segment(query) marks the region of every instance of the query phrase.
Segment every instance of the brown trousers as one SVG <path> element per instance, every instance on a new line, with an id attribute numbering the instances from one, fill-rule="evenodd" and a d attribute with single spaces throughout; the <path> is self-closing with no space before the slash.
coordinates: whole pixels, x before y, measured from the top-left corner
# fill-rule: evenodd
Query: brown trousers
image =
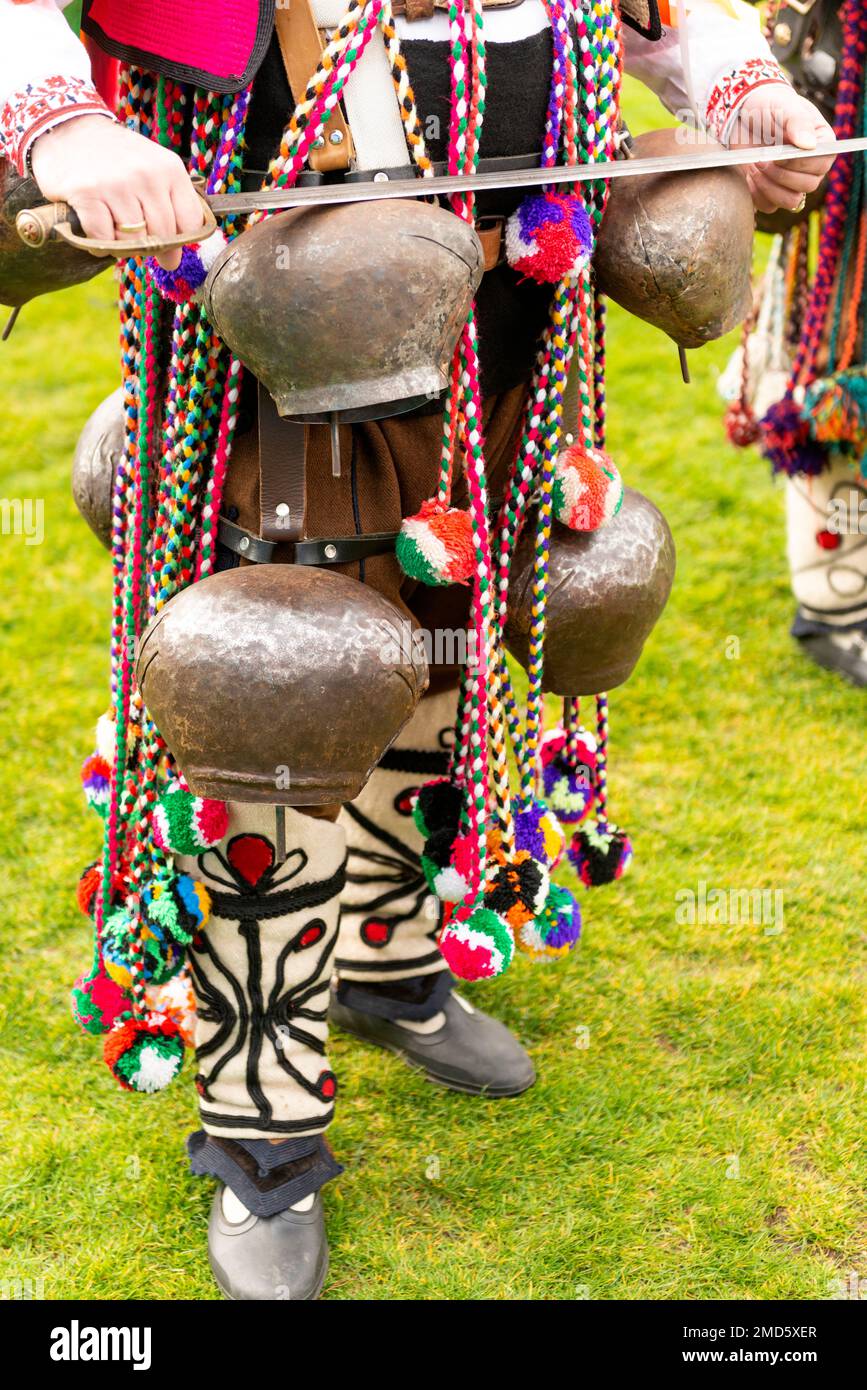
<path id="1" fill-rule="evenodd" d="M 332 478 L 329 430 L 324 426 L 307 426 L 307 537 L 316 538 L 399 530 L 402 519 L 417 512 L 423 501 L 434 494 L 438 481 L 443 419 L 439 412 L 429 415 L 398 416 L 341 428 L 342 477 Z M 405 578 L 393 553 L 334 568 L 372 585 L 426 627 L 440 626 L 459 627 L 466 622 L 470 594 L 462 585 L 437 590 Z M 521 385 L 497 397 L 488 397 L 483 406 L 488 484 L 492 496 L 499 499 L 518 444 L 527 389 Z M 257 431 L 254 427 L 236 440 L 224 498 L 224 509 L 236 507 L 238 524 L 255 533 L 259 526 L 259 472 Z M 467 498 L 463 476 L 455 479 L 453 499 L 456 506 L 465 506 Z"/>

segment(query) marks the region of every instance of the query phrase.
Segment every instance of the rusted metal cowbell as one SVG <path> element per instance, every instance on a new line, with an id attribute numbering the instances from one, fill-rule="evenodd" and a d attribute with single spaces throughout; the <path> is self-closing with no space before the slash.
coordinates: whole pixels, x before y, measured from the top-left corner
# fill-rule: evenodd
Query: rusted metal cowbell
<path id="1" fill-rule="evenodd" d="M 347 422 L 399 413 L 445 390 L 450 358 L 483 271 L 482 247 L 473 227 L 438 206 L 403 200 L 293 210 L 259 223 L 231 243 L 214 262 L 204 289 L 204 303 L 213 325 L 235 354 L 268 387 L 281 415 L 310 420 L 338 417 Z"/>
<path id="2" fill-rule="evenodd" d="M 16 232 L 15 219 L 19 211 L 41 204 L 44 200 L 34 179 L 21 177 L 8 161 L 0 160 L 0 303 L 17 309 L 35 297 L 90 280 L 114 262 L 96 258 L 61 241 L 49 240 L 39 250 L 27 247 Z"/>
<path id="3" fill-rule="evenodd" d="M 545 689 L 564 697 L 590 695 L 613 689 L 627 680 L 638 661 L 645 642 L 667 602 L 675 574 L 675 547 L 669 527 L 660 511 L 643 494 L 626 487 L 622 507 L 613 519 L 591 534 L 572 531 L 555 522 L 551 540 L 543 680 Z M 505 638 L 510 653 L 526 667 L 533 612 L 534 525 L 531 517 L 517 546 L 512 566 Z"/>
<path id="4" fill-rule="evenodd" d="M 736 168 L 638 176 L 612 181 L 610 199 L 600 231 L 594 261 L 599 288 L 631 313 L 662 330 L 683 348 L 696 348 L 724 335 L 745 319 L 751 310 L 751 277 L 755 211 L 746 181 Z M 683 156 L 683 130 L 662 130 L 638 136 L 633 143 L 637 157 Z"/>
<path id="5" fill-rule="evenodd" d="M 181 592 L 166 605 L 140 638 L 136 674 L 144 701 L 194 792 L 206 796 L 272 804 L 318 805 L 355 799 L 383 754 L 412 713 L 429 679 L 424 654 L 399 636 L 408 629 L 407 617 L 379 592 L 343 575 L 307 566 L 259 565 L 217 573 Z"/>
<path id="6" fill-rule="evenodd" d="M 107 549 L 111 549 L 112 511 L 112 496 L 114 480 L 125 446 L 123 387 L 119 387 L 102 401 L 86 422 L 76 446 L 72 470 L 72 492 L 77 509 L 94 534 Z"/>

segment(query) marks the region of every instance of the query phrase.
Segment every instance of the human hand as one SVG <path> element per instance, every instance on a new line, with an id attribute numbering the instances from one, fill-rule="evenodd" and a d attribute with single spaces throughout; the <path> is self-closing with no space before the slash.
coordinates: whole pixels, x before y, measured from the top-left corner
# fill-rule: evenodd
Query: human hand
<path id="1" fill-rule="evenodd" d="M 727 144 L 732 148 L 758 145 L 791 144 L 806 151 L 814 150 L 818 144 L 835 138 L 834 131 L 816 107 L 795 92 L 788 83 L 775 82 L 755 88 L 739 107 L 733 133 Z M 780 208 L 798 212 L 805 204 L 806 198 L 818 188 L 834 163 L 833 159 L 815 157 L 767 164 L 756 163 L 745 167 L 744 171 L 757 211 L 770 214 Z"/>
<path id="2" fill-rule="evenodd" d="M 89 114 L 71 118 L 38 138 L 32 147 L 31 162 L 34 177 L 45 199 L 64 202 L 73 207 L 87 236 L 99 240 L 134 240 L 142 232 L 167 239 L 185 232 L 195 242 L 203 225 L 202 206 L 179 155 L 100 115 Z M 180 248 L 162 254 L 157 258 L 166 269 L 175 269 L 181 260 Z"/>

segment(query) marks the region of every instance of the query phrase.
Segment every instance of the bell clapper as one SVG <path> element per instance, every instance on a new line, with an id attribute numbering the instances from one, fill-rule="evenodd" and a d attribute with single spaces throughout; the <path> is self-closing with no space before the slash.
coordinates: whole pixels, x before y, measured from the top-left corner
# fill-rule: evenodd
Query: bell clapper
<path id="1" fill-rule="evenodd" d="M 330 414 L 331 447 L 332 459 L 332 476 L 338 479 L 341 475 L 340 435 L 339 434 L 339 415 L 336 411 Z"/>
<path id="2" fill-rule="evenodd" d="M 13 308 L 10 314 L 2 333 L 0 340 L 4 342 L 8 340 L 13 330 L 21 310 L 20 305 Z"/>
<path id="3" fill-rule="evenodd" d="M 275 855 L 276 863 L 283 863 L 287 857 L 286 840 L 285 806 L 279 804 L 275 809 Z"/>
<path id="4" fill-rule="evenodd" d="M 681 374 L 684 384 L 691 385 L 691 378 L 686 349 L 679 345 L 678 350 Z"/>

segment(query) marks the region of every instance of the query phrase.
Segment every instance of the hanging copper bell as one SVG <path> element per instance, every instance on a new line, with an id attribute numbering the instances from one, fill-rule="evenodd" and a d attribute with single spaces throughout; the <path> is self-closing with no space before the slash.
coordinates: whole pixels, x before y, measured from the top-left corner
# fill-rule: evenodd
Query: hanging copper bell
<path id="1" fill-rule="evenodd" d="M 25 245 L 16 229 L 16 218 L 19 213 L 44 201 L 35 180 L 21 176 L 8 161 L 0 160 L 0 303 L 15 308 L 21 307 L 35 297 L 87 281 L 108 267 L 109 261 L 96 258 L 59 240 L 48 240 L 38 249 Z"/>
<path id="2" fill-rule="evenodd" d="M 77 509 L 96 537 L 107 549 L 111 549 L 112 515 L 112 499 L 115 476 L 125 448 L 124 387 L 119 387 L 101 402 L 88 419 L 77 441 L 72 468 L 72 493 Z"/>
<path id="3" fill-rule="evenodd" d="M 592 533 L 579 533 L 554 522 L 551 540 L 543 677 L 544 688 L 563 697 L 592 695 L 614 688 L 626 681 L 638 662 L 643 646 L 667 602 L 675 574 L 675 549 L 671 531 L 660 511 L 642 493 L 626 487 L 622 507 L 614 518 Z M 535 529 L 531 515 L 519 541 L 512 563 L 505 641 L 510 652 L 525 668 L 529 657 L 529 641 L 534 612 L 533 587 Z"/>
<path id="4" fill-rule="evenodd" d="M 600 230 L 594 261 L 598 287 L 626 310 L 662 330 L 683 348 L 697 348 L 724 335 L 746 319 L 752 307 L 751 277 L 754 230 L 754 208 L 746 180 L 736 167 L 640 176 L 612 181 L 607 210 Z M 682 128 L 647 133 L 634 138 L 633 149 L 636 157 L 682 156 L 686 134 Z"/>
<path id="5" fill-rule="evenodd" d="M 415 708 L 428 680 L 426 662 L 414 643 L 398 640 L 409 624 L 406 616 L 378 591 L 338 573 L 301 565 L 263 564 L 219 572 L 177 594 L 149 625 L 138 646 L 137 678 L 146 705 L 194 792 L 211 797 L 289 805 L 320 805 L 353 799 Z"/>
<path id="6" fill-rule="evenodd" d="M 269 389 L 281 415 L 309 421 L 338 418 L 350 422 L 397 414 L 436 396 L 447 387 L 449 361 L 483 272 L 483 252 L 475 229 L 452 213 L 424 202 L 401 200 L 295 209 L 260 222 L 230 244 L 218 257 L 203 288 L 207 316 L 234 353 Z"/>

